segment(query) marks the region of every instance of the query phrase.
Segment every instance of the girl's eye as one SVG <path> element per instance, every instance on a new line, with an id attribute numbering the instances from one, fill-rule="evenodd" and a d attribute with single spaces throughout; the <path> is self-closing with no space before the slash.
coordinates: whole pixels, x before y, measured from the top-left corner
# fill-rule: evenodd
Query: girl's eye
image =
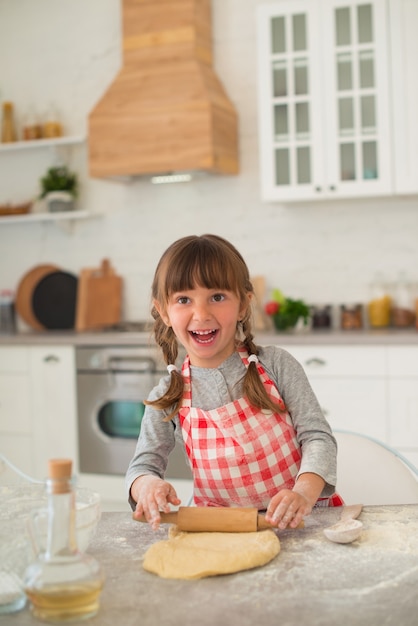
<path id="1" fill-rule="evenodd" d="M 225 298 L 224 294 L 218 293 L 216 295 L 215 293 L 212 297 L 215 302 L 220 302 L 224 300 Z"/>
<path id="2" fill-rule="evenodd" d="M 177 298 L 177 303 L 182 304 L 186 304 L 191 300 L 186 296 L 181 296 Z"/>

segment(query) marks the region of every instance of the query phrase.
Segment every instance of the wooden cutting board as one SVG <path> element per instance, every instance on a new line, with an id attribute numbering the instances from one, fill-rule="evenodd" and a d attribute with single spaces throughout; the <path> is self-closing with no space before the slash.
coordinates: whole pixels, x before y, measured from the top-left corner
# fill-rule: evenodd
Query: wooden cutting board
<path id="1" fill-rule="evenodd" d="M 99 268 L 88 268 L 81 270 L 78 286 L 76 314 L 76 330 L 79 331 L 101 329 L 119 323 L 121 319 L 122 290 L 123 282 L 121 277 L 117 276 L 108 259 L 104 259 Z"/>

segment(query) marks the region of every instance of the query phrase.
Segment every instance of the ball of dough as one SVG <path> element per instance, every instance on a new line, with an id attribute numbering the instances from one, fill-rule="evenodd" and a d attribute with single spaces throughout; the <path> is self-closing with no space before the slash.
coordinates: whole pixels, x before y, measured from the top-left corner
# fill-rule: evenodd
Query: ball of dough
<path id="1" fill-rule="evenodd" d="M 257 532 L 229 533 L 213 532 L 181 532 L 174 526 L 169 532 L 169 539 L 157 542 L 150 547 L 145 554 L 143 564 L 144 569 L 163 578 L 186 579 L 197 579 L 205 577 L 232 573 L 264 565 L 273 559 L 280 551 L 280 541 L 273 530 L 268 530 Z"/>

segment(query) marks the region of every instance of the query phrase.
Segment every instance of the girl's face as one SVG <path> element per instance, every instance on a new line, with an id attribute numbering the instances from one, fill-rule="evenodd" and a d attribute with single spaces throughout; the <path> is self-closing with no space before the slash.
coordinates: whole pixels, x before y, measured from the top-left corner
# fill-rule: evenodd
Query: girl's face
<path id="1" fill-rule="evenodd" d="M 248 301 L 243 307 L 238 297 L 234 292 L 216 289 L 209 289 L 202 287 L 171 294 L 165 312 L 156 302 L 155 305 L 165 323 L 172 328 L 176 336 L 188 353 L 191 364 L 199 367 L 214 368 L 219 365 L 235 351 L 236 324 L 243 316 L 249 304 L 252 295 L 248 294 Z"/>

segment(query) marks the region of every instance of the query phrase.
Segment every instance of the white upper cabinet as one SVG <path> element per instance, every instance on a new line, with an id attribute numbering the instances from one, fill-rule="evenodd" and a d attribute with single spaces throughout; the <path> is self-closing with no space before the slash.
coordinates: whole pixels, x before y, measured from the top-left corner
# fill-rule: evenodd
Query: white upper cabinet
<path id="1" fill-rule="evenodd" d="M 393 192 L 389 66 L 389 41 L 386 0 L 290 0 L 261 5 L 258 10 L 259 114 L 262 199 L 269 201 L 361 197 L 387 195 Z"/>
<path id="2" fill-rule="evenodd" d="M 393 122 L 395 131 L 393 135 L 393 144 L 395 167 L 395 191 L 399 194 L 416 194 L 418 190 L 418 73 L 417 69 L 418 49 L 417 27 L 418 23 L 418 0 L 389 0 L 389 21 L 391 33 L 391 71 L 393 103 Z"/>

